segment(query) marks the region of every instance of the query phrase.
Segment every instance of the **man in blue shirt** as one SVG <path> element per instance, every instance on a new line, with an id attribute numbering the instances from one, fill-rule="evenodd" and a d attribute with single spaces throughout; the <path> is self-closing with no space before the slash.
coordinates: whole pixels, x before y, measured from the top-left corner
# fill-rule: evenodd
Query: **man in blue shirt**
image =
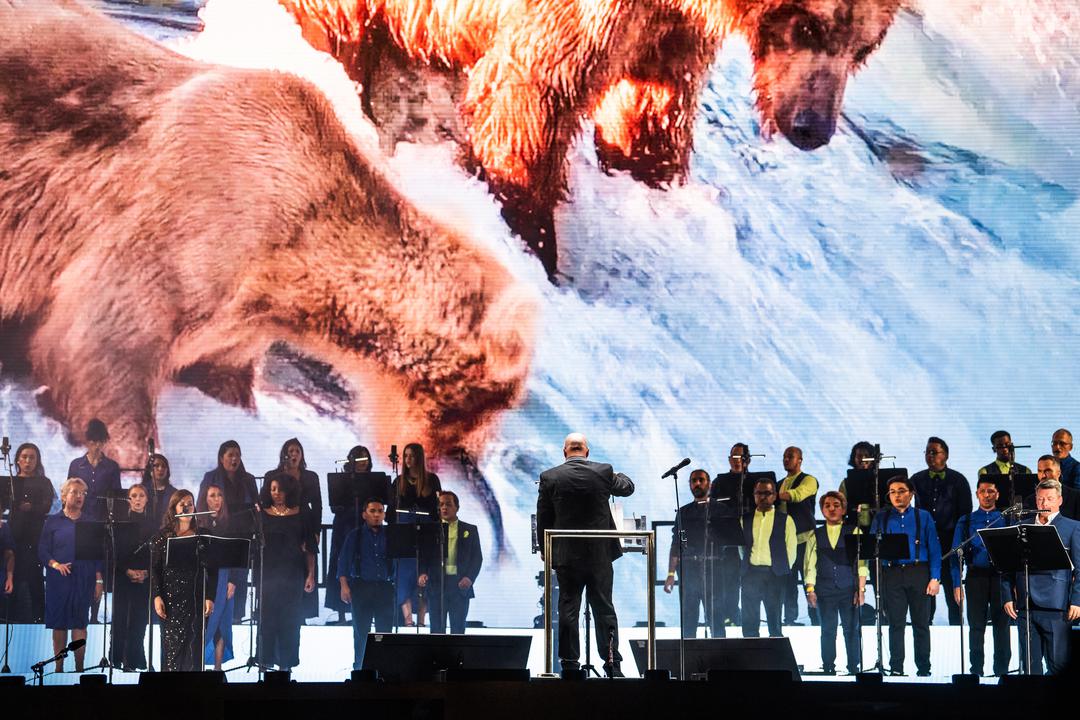
<path id="1" fill-rule="evenodd" d="M 930 676 L 930 629 L 931 598 L 939 592 L 941 573 L 941 553 L 939 540 L 933 517 L 926 511 L 912 507 L 913 486 L 907 477 L 896 477 L 889 482 L 888 493 L 890 505 L 875 516 L 871 525 L 871 534 L 902 534 L 908 536 L 908 556 L 904 559 L 883 561 L 881 574 L 883 603 L 889 622 L 890 671 L 894 675 L 904 675 L 906 617 L 910 611 L 914 642 L 915 661 L 918 676 Z"/>
<path id="2" fill-rule="evenodd" d="M 373 620 L 377 633 L 391 632 L 394 618 L 394 588 L 392 582 L 392 566 L 387 554 L 387 534 L 384 526 L 385 506 L 381 500 L 370 499 L 365 503 L 362 515 L 363 524 L 349 533 L 343 543 L 337 570 L 341 601 L 352 606 L 354 637 L 354 669 L 361 669 L 369 630 Z"/>
<path id="3" fill-rule="evenodd" d="M 1060 428 L 1052 435 L 1051 449 L 1052 453 L 1059 463 L 1061 471 L 1061 484 L 1072 489 L 1080 489 L 1080 462 L 1071 456 L 1071 451 L 1073 447 L 1073 438 L 1071 432 L 1064 428 Z"/>
<path id="4" fill-rule="evenodd" d="M 1006 674 L 1011 660 L 1010 621 L 1004 612 L 1000 591 L 1000 575 L 992 566 L 985 545 L 976 531 L 992 527 L 1003 527 L 1003 515 L 995 509 L 999 494 L 993 474 L 979 476 L 976 494 L 979 502 L 979 508 L 962 518 L 955 529 L 952 546 L 954 550 L 970 537 L 972 541 L 965 547 L 963 556 L 967 569 L 966 578 L 961 586 L 961 565 L 956 554 L 951 558 L 949 569 L 953 582 L 955 602 L 962 607 L 966 588 L 970 646 L 970 668 L 973 675 L 982 675 L 984 666 L 984 639 L 988 619 L 992 623 L 994 644 L 993 675 L 1000 676 Z"/>
<path id="5" fill-rule="evenodd" d="M 1040 512 L 1031 523 L 1040 527 L 1053 526 L 1072 562 L 1073 570 L 1030 571 L 1031 674 L 1042 675 L 1044 657 L 1050 673 L 1058 674 L 1064 670 L 1067 662 L 1070 626 L 1080 618 L 1080 522 L 1069 519 L 1060 514 L 1062 501 L 1061 484 L 1055 480 L 1043 480 L 1036 488 L 1036 506 Z M 1005 614 L 1017 621 L 1022 669 L 1026 669 L 1027 620 L 1026 616 L 1025 580 L 1022 573 L 1004 573 L 1000 582 Z"/>

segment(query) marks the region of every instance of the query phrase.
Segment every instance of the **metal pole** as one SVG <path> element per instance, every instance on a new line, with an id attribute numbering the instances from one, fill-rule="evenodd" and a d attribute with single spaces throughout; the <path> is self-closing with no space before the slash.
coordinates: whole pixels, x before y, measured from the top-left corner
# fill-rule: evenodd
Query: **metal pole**
<path id="1" fill-rule="evenodd" d="M 545 642 L 544 646 L 545 660 L 545 674 L 551 675 L 553 671 L 553 657 L 554 653 L 552 625 L 552 609 L 551 604 L 553 595 L 551 585 L 551 557 L 552 539 L 550 531 L 545 531 L 543 540 L 544 554 L 544 588 Z"/>
<path id="2" fill-rule="evenodd" d="M 646 540 L 647 568 L 647 647 L 648 659 L 647 664 L 648 670 L 655 670 L 655 581 L 656 573 L 655 532 L 650 532 Z M 680 606 L 680 614 L 682 609 Z"/>

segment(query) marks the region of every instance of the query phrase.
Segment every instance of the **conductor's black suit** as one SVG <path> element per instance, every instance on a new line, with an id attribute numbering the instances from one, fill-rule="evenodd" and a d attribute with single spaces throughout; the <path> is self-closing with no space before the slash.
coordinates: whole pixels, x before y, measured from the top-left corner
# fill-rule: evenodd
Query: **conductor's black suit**
<path id="1" fill-rule="evenodd" d="M 559 582 L 559 655 L 564 668 L 577 666 L 579 655 L 579 617 L 582 589 L 586 590 L 596 627 L 596 645 L 600 658 L 607 663 L 611 646 L 615 663 L 619 663 L 617 619 L 612 601 L 613 561 L 623 554 L 617 539 L 567 538 L 554 540 L 551 560 Z M 621 473 L 614 473 L 611 465 L 592 462 L 583 457 L 567 458 L 564 464 L 541 472 L 537 508 L 537 535 L 542 544 L 545 529 L 616 529 L 609 506 L 611 496 L 630 496 L 634 491 L 633 481 Z"/>

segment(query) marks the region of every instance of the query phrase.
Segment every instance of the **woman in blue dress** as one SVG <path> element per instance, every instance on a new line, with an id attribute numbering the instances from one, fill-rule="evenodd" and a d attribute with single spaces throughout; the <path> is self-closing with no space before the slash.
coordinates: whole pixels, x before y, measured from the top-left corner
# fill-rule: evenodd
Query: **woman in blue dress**
<path id="1" fill-rule="evenodd" d="M 231 530 L 234 536 L 255 539 L 255 516 L 258 511 L 259 493 L 254 476 L 247 471 L 242 460 L 241 448 L 235 440 L 227 440 L 220 445 L 217 455 L 217 467 L 205 474 L 199 488 L 199 497 L 203 496 L 210 485 L 215 485 L 222 489 L 226 508 L 230 515 Z M 247 573 L 241 573 L 236 583 L 235 594 L 240 596 L 241 600 L 233 604 L 233 622 L 239 622 L 244 616 L 244 604 L 243 599 L 247 594 L 248 586 Z M 257 542 L 252 542 L 252 550 L 257 547 Z"/>
<path id="2" fill-rule="evenodd" d="M 236 588 L 246 570 L 222 568 L 218 570 L 218 581 L 213 610 L 207 622 L 205 631 L 204 664 L 213 664 L 215 670 L 221 670 L 222 664 L 234 659 L 233 642 L 233 618 Z M 200 517 L 200 525 L 204 533 L 221 537 L 230 537 L 229 528 L 229 515 L 222 488 L 215 485 L 208 485 L 200 494 L 196 507 L 197 512 L 210 512 L 214 515 Z"/>
<path id="3" fill-rule="evenodd" d="M 390 523 L 438 522 L 438 494 L 442 488 L 437 474 L 427 471 L 424 449 L 419 443 L 411 443 L 405 446 L 403 453 L 403 471 L 394 481 L 391 504 L 387 514 Z M 416 558 L 399 558 L 397 565 L 396 588 L 396 599 L 401 612 L 401 618 L 404 625 L 410 627 L 414 625 L 413 614 L 415 605 L 416 623 L 423 627 L 426 605 L 417 582 L 418 578 Z"/>
<path id="4" fill-rule="evenodd" d="M 39 544 L 39 559 L 46 568 L 45 599 L 45 626 L 52 630 L 53 649 L 57 654 L 67 645 L 69 630 L 72 640 L 85 639 L 92 601 L 101 597 L 104 588 L 101 561 L 75 560 L 75 524 L 82 516 L 87 493 L 87 485 L 83 480 L 73 477 L 66 480 L 61 489 L 62 510 L 46 519 Z M 85 646 L 75 651 L 75 668 L 78 673 L 84 669 Z M 56 672 L 63 672 L 63 660 L 56 662 Z"/>

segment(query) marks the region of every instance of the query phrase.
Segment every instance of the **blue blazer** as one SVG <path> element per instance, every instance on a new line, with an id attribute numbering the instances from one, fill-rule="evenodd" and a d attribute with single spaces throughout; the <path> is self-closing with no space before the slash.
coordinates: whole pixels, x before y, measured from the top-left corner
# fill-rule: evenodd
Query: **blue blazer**
<path id="1" fill-rule="evenodd" d="M 1074 568 L 1071 572 L 1066 570 L 1031 572 L 1030 577 L 1031 600 L 1033 604 L 1043 608 L 1066 610 L 1071 605 L 1080 605 L 1080 522 L 1066 518 L 1059 513 L 1051 523 L 1057 530 L 1062 542 L 1072 561 Z M 1014 598 L 1014 588 L 1017 608 L 1021 610 L 1025 603 L 1023 578 L 1020 573 L 1010 574 L 1002 574 L 1002 603 L 1007 602 Z"/>

